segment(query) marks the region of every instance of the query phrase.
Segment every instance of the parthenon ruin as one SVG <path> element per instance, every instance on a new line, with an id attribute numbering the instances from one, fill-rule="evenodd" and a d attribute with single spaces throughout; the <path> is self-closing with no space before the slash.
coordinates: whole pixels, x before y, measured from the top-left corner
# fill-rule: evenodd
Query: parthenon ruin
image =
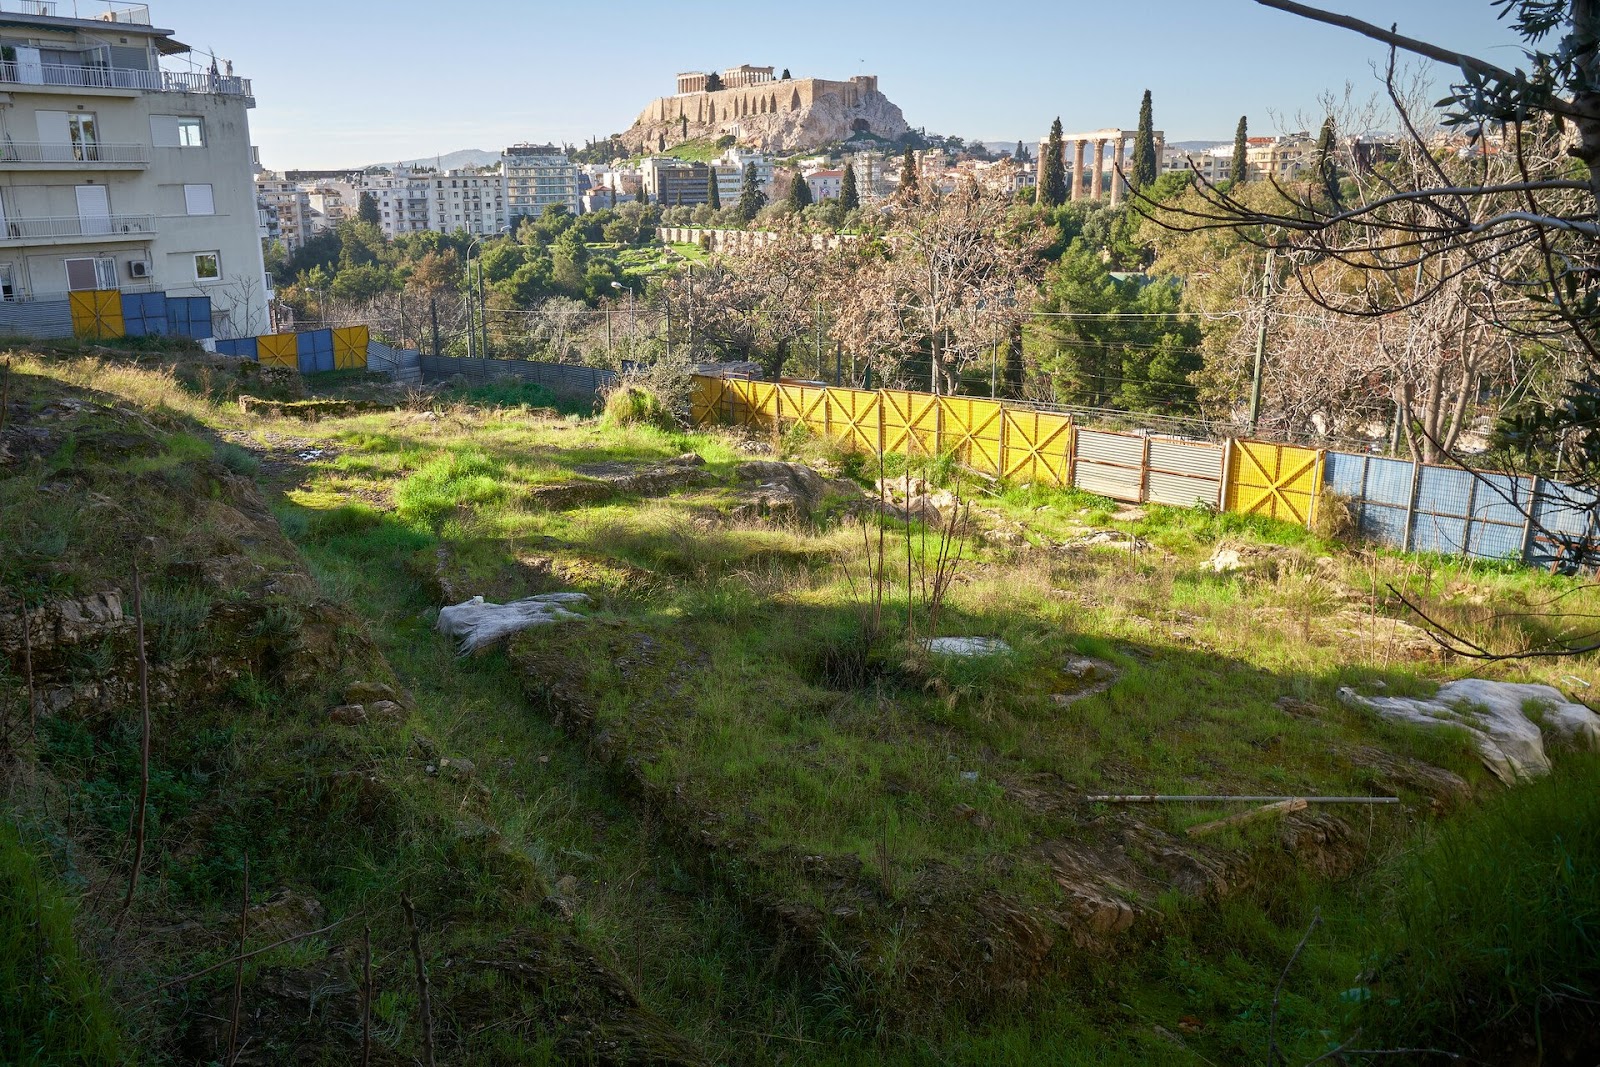
<path id="1" fill-rule="evenodd" d="M 1107 128 L 1083 133 L 1063 134 L 1064 156 L 1069 145 L 1072 159 L 1064 161 L 1067 165 L 1069 199 L 1075 201 L 1084 198 L 1098 200 L 1102 198 L 1104 182 L 1102 176 L 1106 171 L 1108 142 L 1114 146 L 1109 160 L 1111 164 L 1110 201 L 1112 206 L 1120 205 L 1123 189 L 1126 184 L 1124 159 L 1125 145 L 1137 137 L 1137 131 L 1118 128 Z M 1040 189 L 1045 184 L 1044 168 L 1048 150 L 1048 138 L 1040 141 L 1037 156 L 1037 179 Z M 1153 131 L 1158 166 L 1164 147 L 1164 132 Z M 1085 170 L 1086 146 L 1093 144 L 1092 169 Z"/>

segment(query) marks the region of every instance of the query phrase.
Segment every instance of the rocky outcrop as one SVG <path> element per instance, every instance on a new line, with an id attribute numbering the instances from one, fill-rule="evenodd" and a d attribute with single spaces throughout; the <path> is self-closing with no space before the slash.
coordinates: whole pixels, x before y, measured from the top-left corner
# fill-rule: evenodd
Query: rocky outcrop
<path id="1" fill-rule="evenodd" d="M 1466 679 L 1443 684 L 1433 698 L 1365 697 L 1346 687 L 1338 692 L 1345 703 L 1369 709 L 1386 718 L 1424 726 L 1457 728 L 1466 732 L 1486 766 L 1506 785 L 1550 773 L 1551 766 L 1544 744 L 1545 734 L 1561 743 L 1600 752 L 1600 717 L 1586 706 L 1569 702 L 1560 691 L 1550 686 Z"/>
<path id="2" fill-rule="evenodd" d="M 771 152 L 806 150 L 844 141 L 863 132 L 892 142 L 910 130 L 901 109 L 876 88 L 876 78 L 868 76 L 844 81 L 799 79 L 717 91 L 658 98 L 647 107 L 620 139 L 632 152 L 659 152 L 685 141 L 735 137 L 740 145 Z"/>

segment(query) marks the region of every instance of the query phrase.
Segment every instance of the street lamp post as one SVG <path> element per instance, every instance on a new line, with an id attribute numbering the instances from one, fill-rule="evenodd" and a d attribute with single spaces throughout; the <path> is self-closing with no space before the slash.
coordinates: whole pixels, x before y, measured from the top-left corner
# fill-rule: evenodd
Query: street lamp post
<path id="1" fill-rule="evenodd" d="M 634 355 L 634 292 L 631 286 L 624 286 L 619 282 L 611 281 L 611 288 L 618 290 L 626 290 L 628 297 L 628 352 L 631 360 Z"/>
<path id="2" fill-rule="evenodd" d="M 510 231 L 506 228 L 502 228 L 491 235 L 479 234 L 469 243 L 465 262 L 468 317 L 468 340 L 469 358 L 473 353 L 475 334 L 475 327 L 472 311 L 472 293 L 473 287 L 472 264 L 473 249 L 482 243 L 486 236 L 506 236 Z M 477 284 L 479 311 L 479 317 L 482 322 L 482 353 L 485 359 L 489 357 L 489 338 L 481 259 L 478 264 Z"/>

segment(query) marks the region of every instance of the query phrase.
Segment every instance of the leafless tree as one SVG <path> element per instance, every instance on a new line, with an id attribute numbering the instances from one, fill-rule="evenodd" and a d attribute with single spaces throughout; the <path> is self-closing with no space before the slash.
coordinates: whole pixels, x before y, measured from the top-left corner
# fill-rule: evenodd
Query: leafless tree
<path id="1" fill-rule="evenodd" d="M 952 193 L 942 195 L 926 184 L 915 200 L 905 199 L 888 214 L 884 236 L 864 261 L 843 301 L 836 333 L 848 350 L 872 364 L 883 380 L 905 380 L 908 363 L 928 359 L 931 365 L 930 382 L 936 392 L 956 393 L 962 371 L 990 350 L 996 339 L 1007 338 L 1025 310 L 1046 237 L 1042 228 L 1019 218 L 1009 199 L 966 181 Z"/>

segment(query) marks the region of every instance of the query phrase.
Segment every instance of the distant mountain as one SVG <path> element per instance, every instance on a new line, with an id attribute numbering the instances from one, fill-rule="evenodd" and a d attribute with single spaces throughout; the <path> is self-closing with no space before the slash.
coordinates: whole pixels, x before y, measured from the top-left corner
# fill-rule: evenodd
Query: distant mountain
<path id="1" fill-rule="evenodd" d="M 416 167 L 435 167 L 445 170 L 493 165 L 499 161 L 501 153 L 475 149 L 453 151 L 437 156 L 431 156 L 408 160 L 397 161 L 387 160 L 372 164 L 371 166 L 391 167 L 398 163 L 402 165 Z"/>

